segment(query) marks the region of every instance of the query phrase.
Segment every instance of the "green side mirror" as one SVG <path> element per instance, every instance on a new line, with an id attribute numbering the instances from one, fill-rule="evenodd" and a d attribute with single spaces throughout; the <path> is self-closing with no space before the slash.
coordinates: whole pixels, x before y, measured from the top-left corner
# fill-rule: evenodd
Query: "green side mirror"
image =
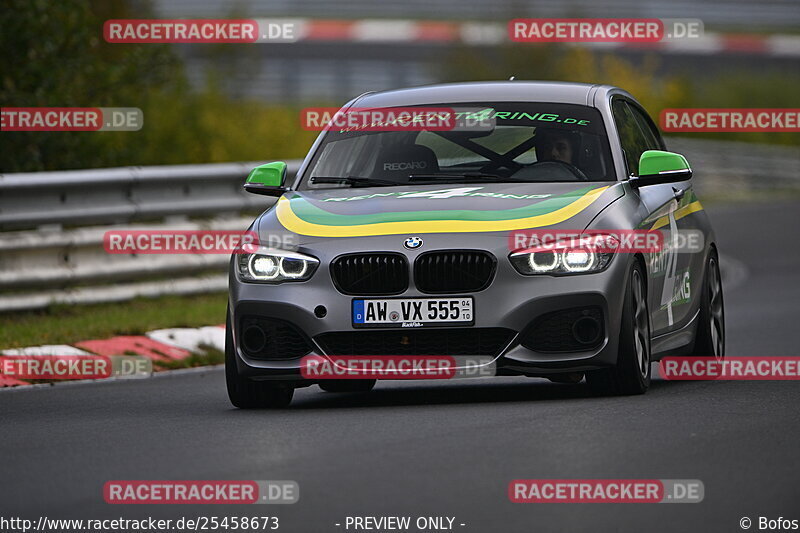
<path id="1" fill-rule="evenodd" d="M 254 168 L 248 176 L 244 186 L 245 190 L 252 193 L 279 197 L 288 190 L 284 185 L 286 176 L 287 166 L 286 162 L 272 162 Z"/>
<path id="2" fill-rule="evenodd" d="M 631 177 L 631 183 L 635 186 L 643 186 L 655 184 L 685 181 L 692 177 L 692 171 L 688 162 L 683 155 L 677 153 L 654 150 L 649 150 L 642 153 L 639 163 L 639 177 Z"/>

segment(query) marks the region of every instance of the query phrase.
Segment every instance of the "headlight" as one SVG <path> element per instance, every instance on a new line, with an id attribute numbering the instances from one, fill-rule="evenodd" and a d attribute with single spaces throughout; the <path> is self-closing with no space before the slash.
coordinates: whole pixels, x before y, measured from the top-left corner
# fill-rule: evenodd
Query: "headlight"
<path id="1" fill-rule="evenodd" d="M 290 281 L 304 281 L 311 277 L 320 263 L 316 258 L 295 252 L 269 248 L 260 247 L 252 251 L 246 251 L 238 250 L 236 260 L 239 277 L 245 282 L 279 283 Z"/>
<path id="2" fill-rule="evenodd" d="M 573 243 L 567 240 L 520 251 L 512 253 L 509 257 L 512 264 L 517 271 L 524 275 L 547 274 L 573 274 L 597 272 L 607 268 L 614 254 L 613 252 L 599 251 L 594 247 L 578 242 Z M 608 236 L 606 243 L 611 239 L 616 239 L 612 236 Z"/>

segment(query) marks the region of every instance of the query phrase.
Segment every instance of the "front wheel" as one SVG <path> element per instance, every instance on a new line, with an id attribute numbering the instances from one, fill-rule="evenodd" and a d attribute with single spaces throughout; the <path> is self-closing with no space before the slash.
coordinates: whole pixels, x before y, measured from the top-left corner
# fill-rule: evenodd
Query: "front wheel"
<path id="1" fill-rule="evenodd" d="M 604 395 L 631 395 L 644 393 L 649 387 L 651 377 L 650 372 L 650 318 L 647 301 L 647 294 L 643 267 L 636 261 L 631 268 L 624 298 L 617 363 L 611 368 L 587 372 L 586 377 L 588 385 L 596 393 Z"/>
<path id="2" fill-rule="evenodd" d="M 228 310 L 226 321 L 225 356 L 225 368 L 226 382 L 229 399 L 234 406 L 242 409 L 265 408 L 277 408 L 286 407 L 291 403 L 295 388 L 284 383 L 264 382 L 253 381 L 241 376 L 237 367 L 230 316 L 230 312 Z"/>

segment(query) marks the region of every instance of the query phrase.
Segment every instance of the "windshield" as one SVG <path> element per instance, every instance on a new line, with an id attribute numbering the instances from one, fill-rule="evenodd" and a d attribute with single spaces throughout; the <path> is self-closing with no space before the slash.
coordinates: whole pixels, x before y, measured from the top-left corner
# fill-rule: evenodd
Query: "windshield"
<path id="1" fill-rule="evenodd" d="M 415 131 L 374 131 L 335 129 L 327 131 L 298 187 L 302 190 L 341 187 L 380 187 L 413 183 L 462 183 L 483 181 L 526 182 L 615 181 L 609 144 L 599 111 L 586 106 L 570 104 L 530 103 L 480 103 L 439 104 L 427 107 L 476 110 L 480 119 L 490 118 L 480 127 L 446 130 L 417 127 Z"/>

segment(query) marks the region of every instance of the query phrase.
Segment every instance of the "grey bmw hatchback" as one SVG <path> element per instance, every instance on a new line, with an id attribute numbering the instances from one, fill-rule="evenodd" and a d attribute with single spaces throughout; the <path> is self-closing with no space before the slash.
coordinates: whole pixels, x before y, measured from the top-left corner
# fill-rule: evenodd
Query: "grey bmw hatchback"
<path id="1" fill-rule="evenodd" d="M 725 334 L 723 297 L 716 240 L 707 216 L 692 187 L 692 170 L 683 155 L 669 152 L 656 125 L 634 97 L 617 87 L 574 83 L 509 81 L 447 84 L 363 94 L 342 107 L 347 110 L 448 109 L 460 118 L 480 119 L 476 127 L 405 122 L 406 127 L 342 124 L 324 128 L 297 171 L 289 173 L 285 162 L 274 162 L 254 168 L 244 186 L 248 191 L 277 199 L 250 226 L 258 244 L 236 250 L 230 263 L 225 365 L 229 400 L 239 408 L 288 406 L 296 388 L 317 385 L 329 392 L 368 391 L 376 384 L 374 374 L 360 379 L 318 379 L 303 370 L 306 363 L 353 356 L 376 358 L 452 357 L 457 370 L 468 359 L 486 375 L 545 377 L 557 382 L 582 382 L 600 394 L 642 394 L 650 384 L 652 363 L 667 355 L 724 356 Z"/>

